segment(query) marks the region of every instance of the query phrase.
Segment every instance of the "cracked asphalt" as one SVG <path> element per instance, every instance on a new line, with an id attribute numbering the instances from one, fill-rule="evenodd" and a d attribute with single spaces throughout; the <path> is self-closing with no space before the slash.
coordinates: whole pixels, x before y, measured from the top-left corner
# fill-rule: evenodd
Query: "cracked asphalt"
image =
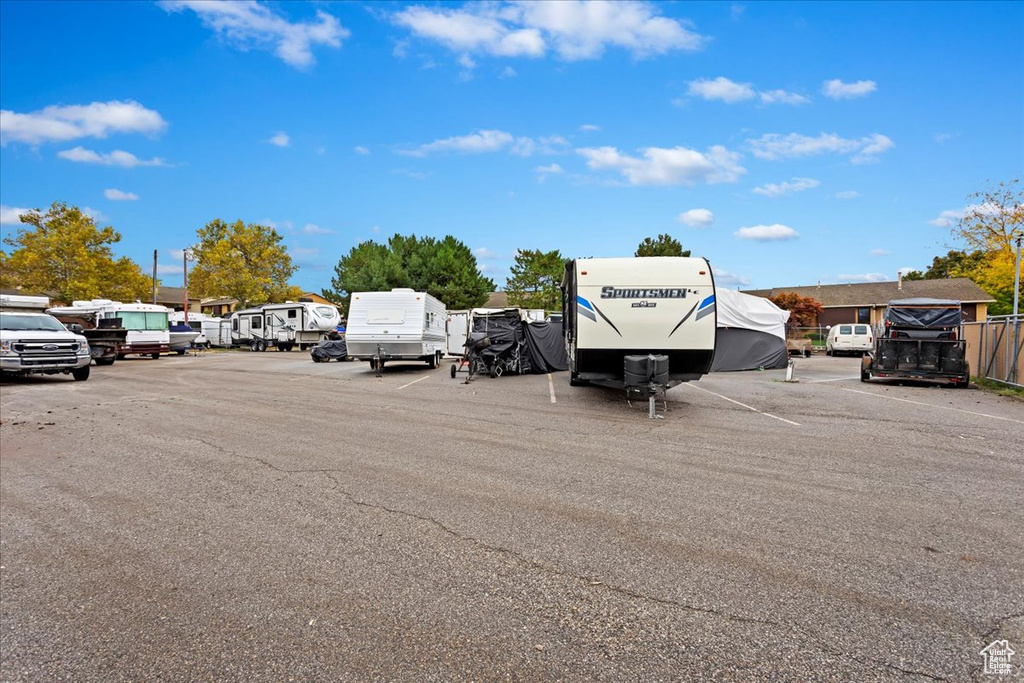
<path id="1" fill-rule="evenodd" d="M 646 405 L 629 405 L 615 391 L 569 387 L 566 375 L 463 379 L 422 365 L 390 365 L 379 379 L 363 363 L 316 364 L 298 353 L 222 353 L 117 362 L 80 384 L 59 376 L 6 380 L 0 386 L 0 675 L 3 681 L 493 681 L 754 681 L 986 680 L 979 651 L 996 638 L 1024 651 L 1024 402 L 975 390 L 865 384 L 856 379 L 860 360 L 817 357 L 797 361 L 797 383 L 783 383 L 783 371 L 717 374 L 669 391 L 664 420 L 647 420 Z"/>

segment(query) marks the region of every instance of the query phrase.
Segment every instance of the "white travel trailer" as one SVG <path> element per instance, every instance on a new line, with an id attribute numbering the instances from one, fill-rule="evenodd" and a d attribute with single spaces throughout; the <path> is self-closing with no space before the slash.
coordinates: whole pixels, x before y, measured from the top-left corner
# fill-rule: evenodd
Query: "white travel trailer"
<path id="1" fill-rule="evenodd" d="M 172 311 L 164 306 L 140 303 L 125 303 L 102 299 L 96 299 L 89 301 L 73 301 L 72 306 L 51 308 L 48 312 L 56 316 L 63 314 L 80 314 L 85 313 L 94 315 L 97 320 L 119 318 L 123 329 L 127 330 L 126 341 L 118 346 L 116 358 L 122 359 L 127 355 L 146 355 L 158 360 L 160 354 L 169 352 L 170 338 L 168 316 Z"/>
<path id="2" fill-rule="evenodd" d="M 231 341 L 237 345 L 248 345 L 253 351 L 263 351 L 271 345 L 282 351 L 289 351 L 296 346 L 303 350 L 320 342 L 326 333 L 336 328 L 341 318 L 337 307 L 306 301 L 265 305 L 236 312 L 231 315 Z"/>
<path id="3" fill-rule="evenodd" d="M 465 352 L 465 343 L 468 337 L 470 317 L 470 311 L 464 310 L 448 311 L 447 316 L 446 335 L 447 333 L 447 354 L 454 356 L 463 356 Z"/>
<path id="4" fill-rule="evenodd" d="M 202 321 L 202 337 L 205 338 L 205 346 L 210 347 L 229 347 L 233 346 L 231 334 L 231 319 L 206 316 L 206 319 Z"/>
<path id="5" fill-rule="evenodd" d="M 653 400 L 654 393 L 684 381 L 696 380 L 711 369 L 716 339 L 716 299 L 711 267 L 704 258 L 648 257 L 634 258 L 579 259 L 567 262 L 563 282 L 563 328 L 569 357 L 570 385 L 591 383 L 636 390 Z"/>
<path id="6" fill-rule="evenodd" d="M 385 292 L 358 292 L 352 294 L 347 320 L 346 339 L 349 355 L 356 359 L 369 361 L 375 368 L 382 369 L 385 362 L 397 360 L 408 361 L 425 361 L 433 368 L 437 367 L 446 350 L 446 309 L 444 304 L 429 294 L 401 288 Z"/>

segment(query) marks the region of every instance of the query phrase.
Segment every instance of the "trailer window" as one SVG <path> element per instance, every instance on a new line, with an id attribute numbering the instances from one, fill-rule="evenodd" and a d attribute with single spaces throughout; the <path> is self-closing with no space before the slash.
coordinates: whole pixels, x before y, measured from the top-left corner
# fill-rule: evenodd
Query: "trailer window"
<path id="1" fill-rule="evenodd" d="M 239 320 L 236 316 L 236 318 L 232 318 L 231 323 L 231 327 L 232 331 L 237 332 L 239 329 Z"/>
<path id="2" fill-rule="evenodd" d="M 288 313 L 288 318 L 296 318 L 297 312 L 295 309 L 290 309 L 286 312 Z"/>
<path id="3" fill-rule="evenodd" d="M 403 324 L 405 321 L 405 310 L 378 310 L 367 313 L 367 324 Z"/>
<path id="4" fill-rule="evenodd" d="M 262 328 L 262 319 L 258 316 L 254 316 L 251 319 L 250 327 L 254 329 L 258 329 Z"/>
<path id="5" fill-rule="evenodd" d="M 336 309 L 328 306 L 318 306 L 315 310 L 319 315 L 329 318 L 333 317 L 336 313 Z"/>

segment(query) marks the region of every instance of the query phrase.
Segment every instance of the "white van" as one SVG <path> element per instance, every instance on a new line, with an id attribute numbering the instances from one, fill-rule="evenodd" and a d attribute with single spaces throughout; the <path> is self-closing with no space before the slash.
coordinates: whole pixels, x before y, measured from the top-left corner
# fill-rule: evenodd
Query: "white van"
<path id="1" fill-rule="evenodd" d="M 870 351 L 873 346 L 873 334 L 870 326 L 866 324 L 845 324 L 833 326 L 829 329 L 826 344 L 826 355 L 834 356 L 841 353 L 846 354 L 862 355 Z"/>

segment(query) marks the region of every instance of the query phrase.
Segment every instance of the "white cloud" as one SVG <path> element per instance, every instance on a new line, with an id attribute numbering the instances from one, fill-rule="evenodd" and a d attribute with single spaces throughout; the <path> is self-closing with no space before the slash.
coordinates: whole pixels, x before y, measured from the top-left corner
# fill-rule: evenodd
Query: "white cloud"
<path id="1" fill-rule="evenodd" d="M 159 3 L 167 12 L 176 12 L 190 9 L 199 16 L 204 26 L 216 32 L 220 37 L 244 50 L 254 47 L 261 49 L 272 49 L 277 56 L 289 65 L 299 68 L 309 67 L 316 62 L 311 49 L 319 45 L 339 48 L 343 39 L 349 37 L 350 32 L 342 26 L 335 17 L 321 10 L 316 10 L 316 21 L 290 22 L 267 7 L 256 2 L 231 1 L 211 2 L 204 0 L 163 0 Z"/>
<path id="2" fill-rule="evenodd" d="M 707 100 L 718 100 L 728 103 L 734 103 L 754 98 L 755 92 L 750 83 L 738 83 L 723 77 L 719 77 L 713 80 L 701 79 L 689 82 L 687 91 L 689 95 L 700 97 Z"/>
<path id="3" fill-rule="evenodd" d="M 49 106 L 37 111 L 22 114 L 8 110 L 0 110 L 0 144 L 4 145 L 12 141 L 35 145 L 47 142 L 63 142 L 84 137 L 105 138 L 114 133 L 134 133 L 155 134 L 164 130 L 168 125 L 158 112 L 148 109 L 134 101 L 92 102 L 87 105 Z"/>
<path id="4" fill-rule="evenodd" d="M 807 104 L 811 102 L 810 98 L 799 94 L 790 92 L 780 89 L 766 91 L 760 91 L 758 95 L 762 104 L 781 104 L 800 105 Z"/>
<path id="5" fill-rule="evenodd" d="M 91 218 L 96 222 L 104 221 L 108 220 L 104 214 L 98 210 L 88 206 L 84 206 L 79 210 L 85 215 Z"/>
<path id="6" fill-rule="evenodd" d="M 402 168 L 401 168 L 391 170 L 391 174 L 399 175 L 422 181 L 429 177 L 429 173 Z"/>
<path id="7" fill-rule="evenodd" d="M 713 266 L 712 269 L 714 276 L 716 286 L 720 285 L 743 286 L 748 286 L 751 284 L 749 279 L 725 270 L 719 269 Z"/>
<path id="8" fill-rule="evenodd" d="M 866 80 L 851 83 L 846 83 L 839 79 L 833 79 L 824 82 L 822 89 L 823 94 L 830 98 L 835 100 L 856 98 L 865 96 L 877 90 L 875 81 Z"/>
<path id="9" fill-rule="evenodd" d="M 359 145 L 353 148 L 355 152 L 360 155 L 368 155 L 372 153 L 367 147 Z"/>
<path id="10" fill-rule="evenodd" d="M 282 131 L 279 131 L 268 140 L 269 143 L 275 146 L 282 147 L 290 147 L 290 138 L 288 134 Z"/>
<path id="11" fill-rule="evenodd" d="M 875 273 L 849 274 L 842 274 L 837 276 L 838 281 L 845 283 L 847 282 L 854 283 L 865 283 L 890 281 L 894 278 L 883 273 L 873 272 Z"/>
<path id="12" fill-rule="evenodd" d="M 530 156 L 534 154 L 555 154 L 563 152 L 570 143 L 563 137 L 558 135 L 536 138 L 514 136 L 510 133 L 498 130 L 481 130 L 467 135 L 450 137 L 425 144 L 411 150 L 400 150 L 399 153 L 411 156 L 422 157 L 438 152 L 453 152 L 471 154 L 488 153 L 506 150 L 518 156 Z"/>
<path id="13" fill-rule="evenodd" d="M 181 275 L 184 273 L 184 269 L 183 265 L 177 265 L 159 264 L 158 262 L 157 269 L 157 274 L 165 276 L 168 275 Z"/>
<path id="14" fill-rule="evenodd" d="M 418 149 L 401 152 L 408 155 L 422 157 L 435 152 L 484 153 L 498 151 L 512 144 L 515 140 L 514 136 L 507 132 L 496 130 L 482 130 L 468 135 L 445 138 L 422 145 Z"/>
<path id="15" fill-rule="evenodd" d="M 933 137 L 936 143 L 942 144 L 956 137 L 956 135 L 951 133 L 936 133 Z"/>
<path id="16" fill-rule="evenodd" d="M 510 66 L 506 66 L 499 74 L 499 78 L 505 79 L 509 78 L 513 78 L 519 76 L 515 69 Z"/>
<path id="17" fill-rule="evenodd" d="M 754 193 L 773 198 L 779 197 L 811 189 L 820 185 L 820 181 L 809 178 L 798 178 L 792 178 L 792 182 L 786 181 L 779 184 L 770 183 L 751 189 Z"/>
<path id="18" fill-rule="evenodd" d="M 131 153 L 120 150 L 115 150 L 109 153 L 101 153 L 78 146 L 69 150 L 58 152 L 57 156 L 74 162 L 131 168 L 142 166 L 164 166 L 168 165 L 163 159 L 158 157 L 148 160 L 141 160 Z"/>
<path id="19" fill-rule="evenodd" d="M 691 227 L 701 229 L 709 227 L 714 223 L 714 216 L 712 212 L 705 208 L 694 208 L 681 213 L 676 219 Z"/>
<path id="20" fill-rule="evenodd" d="M 733 21 L 737 21 L 742 18 L 746 10 L 746 6 L 736 3 L 735 3 L 730 6 L 730 17 Z"/>
<path id="21" fill-rule="evenodd" d="M 897 270 L 897 274 L 904 276 L 908 273 L 917 270 L 916 268 L 908 266 L 904 266 Z"/>
<path id="22" fill-rule="evenodd" d="M 844 200 L 848 200 L 857 198 L 861 195 L 856 191 L 851 191 L 841 191 L 835 194 L 836 199 Z"/>
<path id="23" fill-rule="evenodd" d="M 289 253 L 297 257 L 306 257 L 318 254 L 320 250 L 317 248 L 310 248 L 304 247 L 292 246 L 288 248 Z"/>
<path id="24" fill-rule="evenodd" d="M 22 225 L 20 219 L 20 215 L 29 213 L 33 210 L 27 208 L 15 207 L 4 205 L 0 205 L 0 225 Z"/>
<path id="25" fill-rule="evenodd" d="M 500 254 L 486 247 L 480 247 L 473 250 L 473 252 L 477 259 L 497 259 L 502 258 Z"/>
<path id="26" fill-rule="evenodd" d="M 746 170 L 739 165 L 739 155 L 721 146 L 714 146 L 704 153 L 682 147 L 668 148 L 657 148 L 653 147 L 642 149 L 643 158 L 632 157 L 619 152 L 615 147 L 581 148 L 575 151 L 587 159 L 588 167 L 595 170 L 615 170 L 622 174 L 631 185 L 692 185 L 700 181 L 710 183 L 735 182 Z"/>
<path id="27" fill-rule="evenodd" d="M 381 230 L 381 229 L 378 225 L 374 225 L 371 229 L 374 234 L 379 234 Z"/>
<path id="28" fill-rule="evenodd" d="M 476 53 L 508 57 L 541 57 L 550 49 L 566 60 L 597 59 L 609 47 L 619 47 L 640 58 L 682 50 L 699 50 L 707 39 L 687 29 L 683 22 L 658 16 L 656 4 L 635 1 L 565 0 L 561 2 L 519 2 L 467 4 L 458 9 L 409 7 L 393 15 L 394 22 L 409 29 L 420 38 L 435 41 L 458 53 Z"/>
<path id="29" fill-rule="evenodd" d="M 125 192 L 115 188 L 109 188 L 104 190 L 104 196 L 108 199 L 114 201 L 134 201 L 139 199 L 137 194 L 129 192 Z"/>
<path id="30" fill-rule="evenodd" d="M 536 174 L 537 172 L 537 178 L 539 182 L 544 182 L 548 175 L 564 173 L 564 169 L 557 163 L 553 163 L 546 166 L 538 166 L 533 169 Z"/>
<path id="31" fill-rule="evenodd" d="M 879 248 L 875 248 L 877 249 L 873 249 L 869 252 L 871 256 L 886 256 L 891 255 L 891 252 L 885 249 Z"/>
<path id="32" fill-rule="evenodd" d="M 795 230 L 787 226 L 780 224 L 773 224 L 771 225 L 759 225 L 748 227 L 742 227 L 734 233 L 737 238 L 759 241 L 779 241 L 796 239 L 799 235 Z"/>
<path id="33" fill-rule="evenodd" d="M 592 132 L 601 131 L 601 126 L 594 124 L 584 124 L 579 127 L 579 131 L 588 132 Z"/>
<path id="34" fill-rule="evenodd" d="M 476 63 L 468 54 L 464 54 L 459 57 L 458 63 L 464 68 L 470 70 L 476 68 Z"/>
<path id="35" fill-rule="evenodd" d="M 319 235 L 332 234 L 332 231 L 321 227 L 311 223 L 307 223 L 301 230 L 302 234 L 313 235 Z"/>
<path id="36" fill-rule="evenodd" d="M 764 135 L 760 138 L 746 140 L 753 154 L 760 159 L 775 160 L 816 155 L 825 153 L 852 154 L 851 163 L 869 163 L 877 160 L 878 155 L 895 146 L 890 138 L 876 133 L 857 140 L 843 138 L 836 134 L 823 133 L 817 137 L 810 137 L 794 133 L 786 135 L 772 133 Z"/>
<path id="37" fill-rule="evenodd" d="M 997 216 L 1004 211 L 999 205 L 991 203 L 985 203 L 981 204 L 972 204 L 958 210 L 946 210 L 941 212 L 937 218 L 928 221 L 929 224 L 939 227 L 949 227 L 965 217 L 969 215 L 977 214 L 981 216 Z"/>

